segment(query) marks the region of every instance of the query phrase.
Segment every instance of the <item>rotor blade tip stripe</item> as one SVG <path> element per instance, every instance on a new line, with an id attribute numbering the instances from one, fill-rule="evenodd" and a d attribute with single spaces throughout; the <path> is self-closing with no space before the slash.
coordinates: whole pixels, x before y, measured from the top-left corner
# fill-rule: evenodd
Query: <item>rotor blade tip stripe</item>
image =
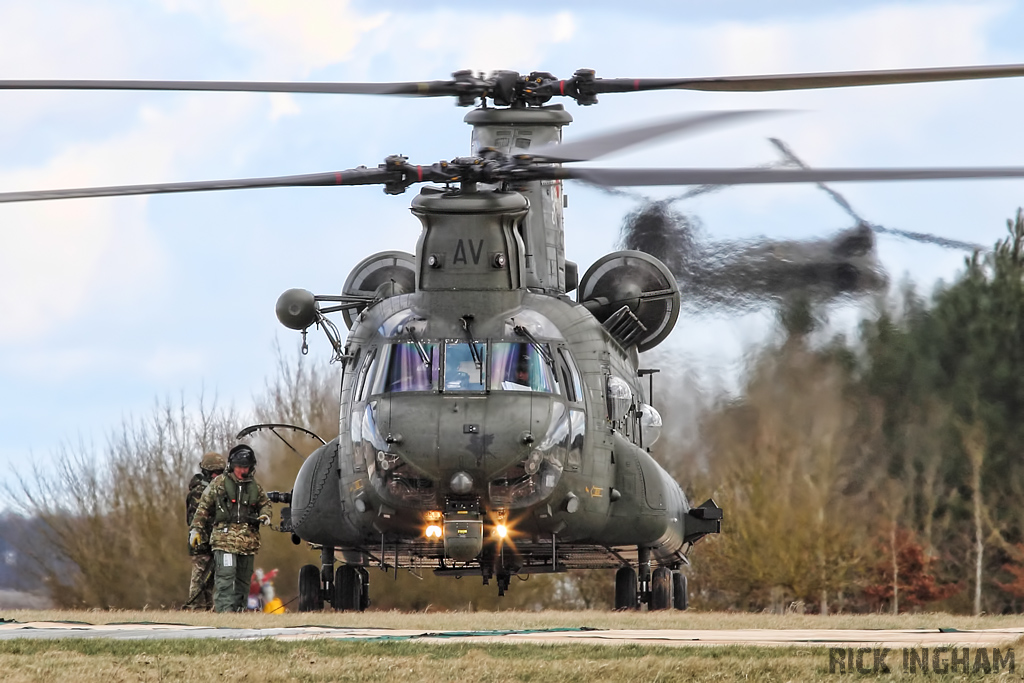
<path id="1" fill-rule="evenodd" d="M 563 95 L 565 94 L 565 87 L 564 89 L 565 82 L 564 80 L 560 80 L 559 83 L 560 90 L 560 94 Z"/>
<path id="2" fill-rule="evenodd" d="M 417 166 L 418 181 L 422 181 L 423 179 L 423 173 L 422 166 Z"/>
<path id="3" fill-rule="evenodd" d="M 634 81 L 634 89 L 636 90 L 640 90 L 640 81 L 641 80 L 637 79 L 635 80 Z"/>
<path id="4" fill-rule="evenodd" d="M 342 173 L 340 172 L 336 172 L 335 175 L 336 184 L 341 185 L 342 183 Z"/>

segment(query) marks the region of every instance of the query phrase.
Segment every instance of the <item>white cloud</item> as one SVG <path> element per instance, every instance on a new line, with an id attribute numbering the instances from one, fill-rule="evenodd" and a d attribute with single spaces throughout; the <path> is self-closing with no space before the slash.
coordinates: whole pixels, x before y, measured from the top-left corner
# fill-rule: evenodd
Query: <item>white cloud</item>
<path id="1" fill-rule="evenodd" d="M 251 66 L 263 79 L 307 76 L 310 72 L 347 60 L 364 34 L 380 26 L 388 20 L 389 14 L 384 12 L 364 16 L 353 9 L 344 0 L 304 0 L 300 3 L 289 3 L 276 0 L 220 0 L 216 2 L 201 0 L 164 0 L 163 5 L 171 11 L 183 11 L 200 15 L 203 19 L 224 22 L 224 30 L 228 39 L 250 50 L 257 58 Z"/>
<path id="2" fill-rule="evenodd" d="M 292 95 L 285 93 L 271 93 L 269 96 L 271 106 L 269 115 L 270 121 L 277 121 L 287 116 L 292 116 L 300 114 L 302 110 Z"/>
<path id="3" fill-rule="evenodd" d="M 126 311 L 161 284 L 165 263 L 160 244 L 164 237 L 153 233 L 147 216 L 148 197 L 111 198 L 0 205 L 0 305 L 6 314 L 0 318 L 0 341 L 24 340 L 40 336 L 81 315 L 89 307 L 121 306 Z M 71 144 L 41 166 L 0 169 L 0 186 L 7 190 L 83 187 L 183 180 L 199 159 L 206 163 L 213 157 L 227 158 L 232 139 L 225 134 L 253 117 L 265 118 L 266 100 L 258 96 L 243 96 L 216 103 L 197 95 L 165 110 L 148 105 L 140 109 L 132 129 L 106 139 Z"/>

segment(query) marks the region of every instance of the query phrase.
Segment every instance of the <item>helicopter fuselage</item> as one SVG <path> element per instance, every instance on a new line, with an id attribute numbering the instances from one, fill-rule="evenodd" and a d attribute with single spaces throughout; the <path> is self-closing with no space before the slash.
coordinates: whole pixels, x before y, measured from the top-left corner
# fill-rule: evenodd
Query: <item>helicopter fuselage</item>
<path id="1" fill-rule="evenodd" d="M 413 211 L 424 224 L 416 255 L 416 291 L 388 295 L 361 309 L 346 341 L 339 438 L 315 452 L 300 471 L 292 496 L 291 523 L 296 536 L 314 544 L 342 548 L 349 563 L 367 563 L 377 550 L 392 547 L 410 563 L 485 564 L 496 546 L 507 545 L 516 570 L 528 570 L 540 556 L 552 571 L 573 564 L 569 557 L 559 559 L 556 543 L 577 554 L 592 546 L 602 558 L 617 546 L 648 549 L 659 562 L 678 567 L 697 529 L 718 530 L 693 516 L 681 487 L 644 449 L 656 439 L 661 425 L 640 378 L 636 346 L 622 346 L 588 307 L 563 293 L 538 292 L 527 286 L 521 223 L 529 204 L 519 193 L 475 189 L 459 192 L 426 192 L 414 201 Z"/>

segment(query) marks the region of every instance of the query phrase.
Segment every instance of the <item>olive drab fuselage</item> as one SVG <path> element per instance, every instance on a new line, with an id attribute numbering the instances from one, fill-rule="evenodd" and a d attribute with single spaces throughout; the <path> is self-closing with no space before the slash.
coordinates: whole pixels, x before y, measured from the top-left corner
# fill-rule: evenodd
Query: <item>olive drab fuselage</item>
<path id="1" fill-rule="evenodd" d="M 478 566 L 486 579 L 492 565 L 507 573 L 621 565 L 627 548 L 676 569 L 694 540 L 719 529 L 720 510 L 692 510 L 680 486 L 647 452 L 662 426 L 640 372 L 638 354 L 666 338 L 678 317 L 679 289 L 669 271 L 653 257 L 637 252 L 617 252 L 601 259 L 580 280 L 575 265 L 564 259 L 561 181 L 535 181 L 510 189 L 465 184 L 459 189 L 426 188 L 413 200 L 412 211 L 423 225 L 415 255 L 389 251 L 366 258 L 349 277 L 343 294 L 361 294 L 367 303 L 343 309 L 350 331 L 343 349 L 339 437 L 308 456 L 294 484 L 287 524 L 296 539 L 342 551 L 346 565 L 387 562 L 401 566 L 434 566 L 440 573 Z M 559 139 L 561 126 L 572 118 L 558 108 L 540 111 L 476 110 L 466 119 L 475 125 L 473 145 L 515 149 Z M 317 317 L 311 293 L 289 289 L 278 302 L 278 317 L 292 329 L 304 329 Z M 578 289 L 580 302 L 567 294 Z"/>
<path id="2" fill-rule="evenodd" d="M 416 291 L 384 298 L 360 312 L 347 339 L 341 394 L 340 437 L 317 451 L 303 466 L 293 491 L 291 522 L 300 539 L 353 551 L 407 542 L 424 559 L 472 561 L 484 550 L 488 533 L 499 523 L 506 525 L 520 548 L 533 539 L 553 537 L 567 546 L 644 546 L 665 562 L 681 562 L 689 505 L 679 485 L 644 450 L 643 410 L 652 411 L 639 371 L 636 349 L 622 348 L 588 308 L 565 295 L 531 291 L 524 283 L 525 247 L 518 226 L 527 205 L 520 194 L 484 191 L 446 195 L 428 192 L 415 200 L 413 210 L 425 225 L 417 253 Z M 426 541 L 423 529 L 434 519 L 448 521 L 453 505 L 469 503 L 467 519 L 481 523 L 464 529 L 469 550 L 452 548 L 457 539 Z M 628 388 L 622 398 L 610 399 L 609 385 Z"/>

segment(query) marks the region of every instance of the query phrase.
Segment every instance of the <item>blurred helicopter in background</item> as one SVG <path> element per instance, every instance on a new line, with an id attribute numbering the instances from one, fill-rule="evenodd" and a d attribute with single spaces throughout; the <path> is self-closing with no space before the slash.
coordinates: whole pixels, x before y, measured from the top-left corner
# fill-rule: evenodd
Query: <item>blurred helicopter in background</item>
<path id="1" fill-rule="evenodd" d="M 639 355 L 667 339 L 684 304 L 678 269 L 641 250 L 627 249 L 602 256 L 580 278 L 576 264 L 564 257 L 563 181 L 580 180 L 605 187 L 1024 177 L 1024 168 L 787 169 L 607 169 L 573 166 L 662 136 L 696 132 L 762 114 L 748 110 L 691 114 L 562 145 L 562 129 L 573 117 L 550 99 L 563 95 L 589 106 L 603 93 L 673 89 L 760 91 L 1022 76 L 1024 65 L 1005 66 L 698 79 L 603 79 L 584 69 L 565 81 L 548 74 L 454 72 L 452 80 L 415 83 L 279 83 L 166 81 L 0 81 L 0 89 L 99 89 L 354 93 L 456 98 L 461 106 L 479 105 L 464 118 L 473 128 L 471 155 L 423 166 L 394 155 L 375 167 L 296 176 L 0 193 L 0 202 L 270 187 L 381 184 L 386 194 L 400 194 L 413 184 L 429 183 L 411 203 L 422 230 L 414 252 L 388 251 L 368 256 L 349 274 L 338 296 L 288 289 L 276 303 L 279 321 L 305 336 L 312 326 L 323 330 L 342 369 L 340 437 L 323 444 L 306 459 L 291 491 L 272 494 L 283 505 L 281 529 L 321 550 L 321 566 L 305 565 L 299 574 L 299 610 L 364 610 L 369 604 L 369 568 L 431 569 L 440 576 L 479 576 L 505 593 L 512 576 L 587 568 L 615 568 L 615 608 L 686 609 L 688 601 L 684 565 L 694 543 L 721 530 L 723 512 L 711 499 L 693 507 L 679 484 L 648 453 L 660 434 L 663 418 L 651 403 L 654 369 L 642 367 Z M 813 247 L 801 242 L 776 242 L 768 251 L 747 251 L 748 262 L 811 262 L 808 250 L 837 255 L 835 263 L 872 262 L 874 241 L 860 228 Z M 838 291 L 862 285 L 828 265 L 823 277 Z M 771 289 L 777 279 L 768 267 L 752 288 Z M 340 312 L 349 331 L 345 339 L 326 315 Z M 806 269 L 808 282 L 823 275 Z"/>

